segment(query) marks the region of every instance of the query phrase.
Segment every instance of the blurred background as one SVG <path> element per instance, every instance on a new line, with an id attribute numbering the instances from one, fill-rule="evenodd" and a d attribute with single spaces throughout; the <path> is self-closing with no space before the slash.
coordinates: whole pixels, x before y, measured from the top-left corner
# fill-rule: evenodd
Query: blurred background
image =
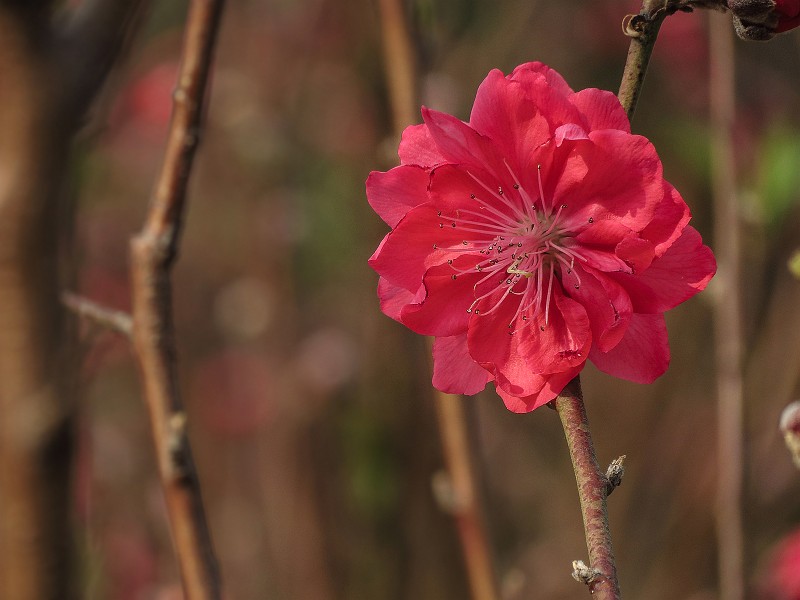
<path id="1" fill-rule="evenodd" d="M 366 203 L 363 183 L 369 171 L 393 167 L 397 149 L 385 85 L 378 6 L 368 0 L 253 0 L 227 3 L 204 135 L 190 189 L 190 206 L 174 283 L 180 375 L 205 501 L 229 599 L 461 599 L 469 596 L 453 520 L 436 505 L 430 482 L 443 467 L 424 341 L 380 313 L 368 258 L 387 229 Z M 749 595 L 763 599 L 772 547 L 800 524 L 800 480 L 777 430 L 779 411 L 797 396 L 800 359 L 800 283 L 786 266 L 800 239 L 800 40 L 796 31 L 765 44 L 737 42 L 736 183 L 742 232 L 746 445 L 744 517 Z M 710 306 L 717 291 L 713 281 L 707 292 L 667 314 L 673 359 L 669 372 L 650 387 L 615 380 L 588 366 L 583 374 L 584 393 L 601 464 L 627 453 L 625 484 L 610 497 L 610 519 L 623 592 L 627 598 L 712 600 L 717 597 L 713 498 L 716 482 L 715 366 Z M 182 597 L 135 366 L 126 339 L 83 323 L 76 495 L 86 599 L 165 600 Z M 127 239 L 140 228 L 164 147 L 185 14 L 185 2 L 156 3 L 122 67 L 114 72 L 78 141 L 72 181 L 77 203 L 78 292 L 115 308 L 129 310 Z M 575 90 L 591 86 L 617 91 L 628 45 L 620 23 L 639 3 L 620 0 L 415 1 L 407 3 L 420 53 L 423 103 L 466 120 L 478 83 L 495 66 L 508 73 L 521 62 L 540 60 L 557 69 Z M 586 555 L 574 480 L 558 416 L 546 407 L 525 415 L 510 414 L 491 387 L 472 399 L 490 530 L 505 599 L 569 599 L 587 595 L 569 576 L 571 561 Z M 667 177 L 693 209 L 694 225 L 714 249 L 710 170 L 708 19 L 731 17 L 701 12 L 666 19 L 632 128 L 656 144 Z"/>

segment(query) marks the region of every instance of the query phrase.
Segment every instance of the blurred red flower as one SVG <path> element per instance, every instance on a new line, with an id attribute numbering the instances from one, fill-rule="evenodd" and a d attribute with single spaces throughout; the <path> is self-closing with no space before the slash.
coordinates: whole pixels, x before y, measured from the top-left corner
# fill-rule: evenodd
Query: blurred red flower
<path id="1" fill-rule="evenodd" d="M 797 530 L 781 541 L 774 551 L 761 578 L 761 586 L 759 598 L 766 600 L 800 600 L 800 530 Z"/>
<path id="2" fill-rule="evenodd" d="M 778 18 L 778 24 L 776 28 L 776 33 L 780 33 L 800 26 L 800 0 L 775 0 L 775 7 L 774 11 Z"/>
<path id="3" fill-rule="evenodd" d="M 449 393 L 475 394 L 493 380 L 508 409 L 524 413 L 552 400 L 590 359 L 603 371 L 637 382 L 651 382 L 667 369 L 669 352 L 663 313 L 702 290 L 715 272 L 715 258 L 688 223 L 690 211 L 678 193 L 662 176 L 662 165 L 653 147 L 644 137 L 632 135 L 626 114 L 614 94 L 592 88 L 574 93 L 558 73 L 539 62 L 521 65 L 508 77 L 494 69 L 479 87 L 469 123 L 424 107 L 422 124 L 406 128 L 399 149 L 401 165 L 387 172 L 372 172 L 366 183 L 369 204 L 392 228 L 369 261 L 380 276 L 378 289 L 382 311 L 419 334 L 435 336 L 433 386 Z"/>

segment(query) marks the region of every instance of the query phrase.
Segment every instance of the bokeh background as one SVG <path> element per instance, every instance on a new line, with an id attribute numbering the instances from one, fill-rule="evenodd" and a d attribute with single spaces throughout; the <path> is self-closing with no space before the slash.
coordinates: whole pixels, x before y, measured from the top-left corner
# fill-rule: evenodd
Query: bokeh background
<path id="1" fill-rule="evenodd" d="M 370 170 L 394 166 L 396 145 L 386 90 L 377 3 L 366 0 L 253 0 L 227 3 L 205 130 L 190 191 L 190 207 L 174 281 L 180 373 L 205 500 L 229 598 L 293 600 L 460 599 L 469 597 L 455 528 L 433 499 L 432 478 L 443 468 L 424 341 L 378 312 L 376 277 L 365 262 L 387 230 L 365 201 L 364 181 Z M 800 523 L 800 481 L 776 428 L 781 409 L 797 395 L 800 354 L 800 284 L 786 264 L 800 244 L 800 35 L 792 32 L 765 44 L 737 42 L 736 184 L 741 218 L 745 351 L 746 449 L 744 515 L 750 596 L 761 599 L 772 547 Z M 717 470 L 715 376 L 711 306 L 718 291 L 713 282 L 708 291 L 668 314 L 673 363 L 667 374 L 649 387 L 615 380 L 587 366 L 582 380 L 600 462 L 628 454 L 625 482 L 610 499 L 610 516 L 622 587 L 627 598 L 712 600 L 717 597 L 714 500 Z M 136 368 L 125 339 L 84 323 L 76 499 L 87 599 L 174 600 L 181 596 Z M 80 138 L 73 180 L 78 206 L 77 265 L 80 293 L 116 308 L 129 310 L 127 240 L 139 229 L 163 151 L 186 3 L 156 3 L 122 68 L 116 71 Z M 424 104 L 467 119 L 476 87 L 492 67 L 508 72 L 523 61 L 540 60 L 559 70 L 573 87 L 617 90 L 627 48 L 620 21 L 639 4 L 620 0 L 504 0 L 495 2 L 418 0 L 407 3 L 419 51 Z M 523 416 L 509 413 L 490 387 L 467 402 L 472 407 L 492 541 L 505 599 L 569 599 L 587 595 L 570 577 L 571 561 L 586 555 L 573 476 L 557 415 L 546 407 Z M 663 159 L 666 178 L 679 188 L 694 214 L 693 224 L 713 248 L 710 170 L 708 13 L 671 16 L 662 28 L 633 128 L 652 140 Z"/>

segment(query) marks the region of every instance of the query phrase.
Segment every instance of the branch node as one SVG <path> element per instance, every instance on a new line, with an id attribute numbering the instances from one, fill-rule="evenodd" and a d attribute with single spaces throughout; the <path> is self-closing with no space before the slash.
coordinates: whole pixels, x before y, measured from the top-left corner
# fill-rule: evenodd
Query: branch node
<path id="1" fill-rule="evenodd" d="M 608 467 L 605 475 L 607 480 L 606 490 L 606 495 L 607 497 L 613 492 L 615 488 L 621 486 L 625 470 L 624 465 L 624 460 L 626 459 L 626 455 L 622 455 L 611 462 Z"/>
<path id="2" fill-rule="evenodd" d="M 100 326 L 113 330 L 126 336 L 131 338 L 132 326 L 132 317 L 127 313 L 111 309 L 72 292 L 62 292 L 61 299 L 62 303 L 80 317 L 84 318 Z"/>
<path id="3" fill-rule="evenodd" d="M 601 571 L 586 565 L 582 560 L 576 560 L 572 562 L 573 569 L 572 576 L 576 581 L 585 585 L 590 586 L 596 580 L 603 575 Z"/>

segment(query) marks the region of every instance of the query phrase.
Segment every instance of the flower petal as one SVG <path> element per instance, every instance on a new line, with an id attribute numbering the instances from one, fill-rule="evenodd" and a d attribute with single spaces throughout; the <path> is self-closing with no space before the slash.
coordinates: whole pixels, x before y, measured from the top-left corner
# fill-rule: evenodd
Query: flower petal
<path id="1" fill-rule="evenodd" d="M 446 162 L 433 139 L 426 124 L 408 126 L 403 132 L 398 150 L 398 155 L 402 165 L 410 164 L 430 168 Z"/>
<path id="2" fill-rule="evenodd" d="M 681 234 L 691 217 L 689 208 L 675 188 L 664 180 L 664 199 L 658 205 L 651 221 L 641 232 L 641 237 L 650 241 L 655 245 L 655 256 L 661 256 Z"/>
<path id="3" fill-rule="evenodd" d="M 380 276 L 377 288 L 381 311 L 392 319 L 401 322 L 400 316 L 402 308 L 407 305 L 415 302 L 419 303 L 424 297 L 424 287 L 420 286 L 420 293 L 415 294 L 404 288 L 395 285 L 389 282 L 384 278 Z"/>
<path id="4" fill-rule="evenodd" d="M 496 385 L 496 390 L 498 394 L 503 400 L 505 405 L 511 412 L 518 413 L 526 413 L 546 404 L 556 398 L 563 389 L 583 368 L 583 362 L 580 366 L 565 372 L 542 376 L 538 376 L 541 382 L 541 388 L 534 394 L 520 397 L 506 392 L 500 385 Z"/>
<path id="5" fill-rule="evenodd" d="M 571 274 L 562 272 L 562 280 L 565 293 L 584 307 L 589 319 L 594 347 L 606 352 L 619 343 L 626 331 L 632 312 L 632 303 L 624 288 L 603 273 L 590 269 L 586 269 L 576 264 Z"/>
<path id="6" fill-rule="evenodd" d="M 437 337 L 433 344 L 433 384 L 435 388 L 446 393 L 472 395 L 482 391 L 488 382 L 492 380 L 491 374 L 472 359 L 468 352 L 466 334 L 448 337 Z"/>
<path id="7" fill-rule="evenodd" d="M 421 167 L 413 165 L 407 165 L 394 168 L 387 172 L 372 171 L 366 181 L 366 191 L 369 204 L 373 209 L 390 227 L 394 228 L 410 209 L 428 200 L 427 189 L 430 178 L 429 173 Z"/>
<path id="8" fill-rule="evenodd" d="M 594 347 L 588 357 L 602 372 L 638 383 L 651 383 L 666 371 L 670 358 L 666 327 L 663 314 L 633 314 L 624 337 L 613 349 L 605 353 Z"/>
<path id="9" fill-rule="evenodd" d="M 664 193 L 661 162 L 648 139 L 615 130 L 602 130 L 589 133 L 589 140 L 566 140 L 557 153 L 553 168 L 550 173 L 542 173 L 548 182 L 545 190 L 552 190 L 553 205 L 566 204 L 563 214 L 565 226 L 576 231 L 583 230 L 591 218 L 595 223 L 608 219 L 613 220 L 635 232 L 639 232 L 651 222 L 657 206 L 664 198 Z"/>
<path id="10" fill-rule="evenodd" d="M 368 262 L 372 268 L 392 283 L 415 293 L 422 284 L 424 274 L 431 266 L 445 262 L 453 253 L 440 249 L 460 244 L 463 234 L 450 227 L 444 227 L 436 206 L 429 201 L 412 209 L 384 239 Z"/>
<path id="11" fill-rule="evenodd" d="M 662 313 L 678 305 L 703 290 L 716 271 L 716 262 L 710 249 L 703 245 L 699 234 L 692 226 L 687 226 L 681 235 L 663 256 L 654 260 L 648 269 L 635 275 L 614 272 L 611 276 L 626 289 L 631 298 L 635 313 Z"/>
<path id="12" fill-rule="evenodd" d="M 474 266 L 478 259 L 470 256 L 464 256 L 455 260 L 453 265 L 446 264 L 432 267 L 426 272 L 424 279 L 425 297 L 419 304 L 409 304 L 401 310 L 400 321 L 416 333 L 434 336 L 450 336 L 466 333 L 470 315 L 467 310 L 474 301 L 474 286 L 480 275 L 473 270 L 468 274 L 457 275 L 455 269 L 468 269 Z"/>
<path id="13" fill-rule="evenodd" d="M 468 339 L 470 355 L 483 366 L 491 371 L 501 386 L 511 395 L 524 396 L 538 393 L 541 386 L 539 375 L 546 375 L 565 371 L 585 362 L 591 343 L 591 333 L 588 316 L 582 305 L 564 296 L 558 283 L 554 281 L 553 298 L 546 324 L 544 314 L 525 321 L 515 315 L 518 304 L 509 297 L 491 315 L 486 308 L 482 314 L 474 314 L 469 322 Z M 496 303 L 497 297 L 489 297 L 482 306 L 488 307 Z"/>
<path id="14" fill-rule="evenodd" d="M 617 96 L 608 91 L 591 88 L 582 90 L 570 96 L 569 100 L 579 111 L 583 116 L 590 130 L 615 129 L 630 133 L 630 122 Z"/>

